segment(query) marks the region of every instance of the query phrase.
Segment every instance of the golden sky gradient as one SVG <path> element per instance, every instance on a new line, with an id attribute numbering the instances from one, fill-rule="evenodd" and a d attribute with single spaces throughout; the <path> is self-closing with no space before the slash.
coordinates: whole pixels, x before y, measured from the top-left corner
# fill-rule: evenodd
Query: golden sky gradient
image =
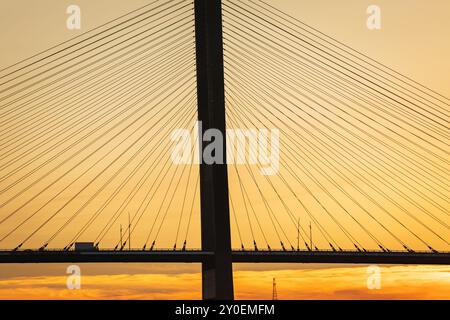
<path id="1" fill-rule="evenodd" d="M 310 2 L 284 1 L 275 3 L 279 8 L 368 55 L 425 84 L 438 91 L 448 95 L 449 82 L 449 72 L 445 72 L 449 67 L 448 58 L 450 49 L 447 41 L 443 41 L 449 28 L 445 13 L 448 6 L 448 2 L 442 1 L 431 7 L 426 5 L 421 1 L 396 2 L 395 5 L 388 1 L 378 3 L 382 9 L 382 29 L 378 31 L 369 31 L 366 26 L 366 3 L 359 1 L 349 1 L 343 6 L 333 1 L 320 1 Z M 44 134 L 39 135 L 37 140 L 31 136 L 24 134 L 24 129 L 18 124 L 14 126 L 15 120 L 23 123 L 19 116 L 13 118 L 13 122 L 9 124 L 7 132 L 11 136 L 5 136 L 4 139 L 12 138 L 12 142 L 5 145 L 6 154 L 1 160 L 6 163 L 2 168 L 2 174 L 6 176 L 2 181 L 2 186 L 8 186 L 7 191 L 0 195 L 1 202 L 11 199 L 15 194 L 41 177 L 45 178 L 26 192 L 26 193 L 10 202 L 1 209 L 4 216 L 23 204 L 26 198 L 34 195 L 48 185 L 45 193 L 22 209 L 10 219 L 0 226 L 0 231 L 5 232 L 12 229 L 16 226 L 21 225 L 13 234 L 5 239 L 1 245 L 7 247 L 12 247 L 18 244 L 19 240 L 25 238 L 34 227 L 44 222 L 47 217 L 45 213 L 55 211 L 59 208 L 97 172 L 106 167 L 107 171 L 63 210 L 30 239 L 29 246 L 41 246 L 47 241 L 51 233 L 68 219 L 72 213 L 98 189 L 125 161 L 124 156 L 112 165 L 108 164 L 118 153 L 128 147 L 129 143 L 118 143 L 122 140 L 117 139 L 114 151 L 85 175 L 57 198 L 46 206 L 26 224 L 21 223 L 30 213 L 39 208 L 52 196 L 73 180 L 91 164 L 111 149 L 105 148 L 79 166 L 63 179 L 55 180 L 64 169 L 68 170 L 92 150 L 94 146 L 98 146 L 116 131 L 99 130 L 87 139 L 90 143 L 88 150 L 72 148 L 69 150 L 72 157 L 62 164 L 61 170 L 51 171 L 54 161 L 51 152 L 46 152 L 54 140 L 58 141 L 58 147 L 52 150 L 55 154 L 81 135 L 73 136 L 69 133 L 80 127 L 72 127 L 67 133 L 56 127 L 52 128 L 55 122 L 48 122 L 42 114 L 35 123 L 36 134 L 44 133 L 51 128 L 53 133 L 46 141 Z M 448 246 L 405 213 L 411 211 L 434 230 L 448 237 L 448 231 L 424 213 L 413 211 L 418 209 L 410 204 L 419 193 L 428 198 L 418 200 L 421 207 L 431 211 L 437 210 L 435 213 L 439 219 L 447 219 L 445 209 L 448 213 L 448 204 L 442 200 L 448 191 L 445 186 L 448 175 L 448 163 L 436 160 L 429 154 L 422 155 L 423 150 L 417 148 L 424 146 L 429 149 L 426 142 L 415 137 L 412 133 L 401 131 L 409 141 L 408 145 L 409 151 L 406 156 L 417 171 L 421 174 L 420 179 L 427 179 L 427 183 L 438 189 L 438 195 L 432 194 L 425 185 L 420 184 L 413 171 L 406 170 L 394 172 L 404 176 L 404 181 L 391 180 L 393 172 L 380 169 L 379 158 L 368 157 L 350 145 L 342 144 L 350 152 L 356 152 L 361 158 L 355 159 L 357 166 L 347 160 L 343 162 L 342 155 L 330 155 L 330 149 L 325 149 L 305 134 L 306 142 L 314 144 L 318 149 L 313 149 L 303 141 L 297 139 L 295 148 L 299 148 L 302 153 L 299 158 L 303 161 L 294 165 L 305 165 L 305 169 L 315 175 L 320 175 L 313 162 L 309 162 L 307 157 L 319 157 L 324 160 L 324 154 L 335 164 L 344 165 L 338 169 L 355 182 L 357 186 L 373 195 L 373 190 L 368 188 L 362 176 L 367 175 L 363 170 L 365 166 L 371 169 L 373 174 L 382 179 L 384 183 L 392 183 L 394 188 L 399 188 L 402 194 L 389 194 L 393 191 L 371 176 L 368 181 L 380 190 L 387 192 L 405 211 L 401 211 L 399 207 L 388 201 L 385 195 L 374 195 L 374 200 L 382 203 L 392 214 L 407 222 L 408 227 L 417 231 L 422 236 L 414 237 L 406 230 L 385 213 L 381 212 L 372 202 L 358 194 L 343 176 L 321 164 L 321 170 L 332 177 L 334 181 L 347 190 L 367 209 L 387 224 L 391 224 L 395 231 L 399 233 L 402 239 L 407 238 L 411 246 L 421 250 L 426 249 L 421 239 L 426 239 L 434 248 L 442 250 L 448 250 Z M 33 53 L 38 52 L 78 34 L 78 31 L 70 31 L 65 28 L 65 8 L 68 3 L 50 0 L 31 4 L 27 2 L 2 2 L 2 11 L 11 13 L 1 21 L 8 26 L 0 31 L 2 40 L 1 45 L 6 47 L 1 49 L 0 58 L 3 66 L 7 66 L 28 56 Z M 234 117 L 230 117 L 229 122 L 230 127 L 238 126 L 243 128 L 257 126 L 277 127 L 281 129 L 281 157 L 282 167 L 280 173 L 287 177 L 288 184 L 294 187 L 307 207 L 314 211 L 321 209 L 316 202 L 290 175 L 283 166 L 283 162 L 287 162 L 288 157 L 292 158 L 291 152 L 288 148 L 292 141 L 290 137 L 299 132 L 315 131 L 317 127 L 326 133 L 329 126 L 342 125 L 351 131 L 346 132 L 340 131 L 354 142 L 355 137 L 366 132 L 380 139 L 371 146 L 377 155 L 384 156 L 390 152 L 382 143 L 387 141 L 390 146 L 397 137 L 397 131 L 387 132 L 383 126 L 386 120 L 379 121 L 372 129 L 368 130 L 360 125 L 362 114 L 358 114 L 360 107 L 351 103 L 347 106 L 354 108 L 349 112 L 353 118 L 347 124 L 336 117 L 345 115 L 339 111 L 332 115 L 333 124 L 328 120 L 318 125 L 317 119 L 310 122 L 307 117 L 305 121 L 295 118 L 301 116 L 305 120 L 305 110 L 297 111 L 293 108 L 301 104 L 300 100 L 288 106 L 292 109 L 285 113 L 282 120 L 294 121 L 301 126 L 294 132 L 272 117 L 273 125 L 267 122 L 258 122 L 258 118 L 254 119 L 254 123 Z M 90 29 L 124 13 L 143 5 L 145 1 L 130 1 L 126 3 L 120 1 L 113 5 L 109 2 L 100 1 L 82 1 L 78 3 L 82 11 L 82 31 Z M 338 215 L 343 225 L 347 225 L 360 236 L 364 245 L 370 248 L 374 248 L 374 243 L 349 216 L 341 209 L 307 176 L 297 168 L 293 169 L 310 186 L 311 190 L 325 205 Z M 114 181 L 104 191 L 85 208 L 73 222 L 71 230 L 65 230 L 49 245 L 56 247 L 66 245 L 78 229 L 74 225 L 80 228 L 88 219 L 91 213 L 98 209 L 113 190 Z M 249 225 L 245 222 L 244 203 L 240 196 L 236 173 L 230 167 L 230 186 L 232 197 L 235 202 L 237 217 L 242 224 L 242 233 L 249 235 Z M 332 184 L 319 176 L 319 181 L 325 185 L 348 210 L 357 212 L 358 218 L 364 225 L 370 225 L 373 221 L 367 215 L 360 213 L 360 209 Z M 352 243 L 347 238 L 324 212 L 319 219 L 330 232 L 335 235 L 338 242 L 345 247 L 353 247 Z M 149 120 L 156 115 L 155 110 L 139 118 L 135 124 L 150 124 L 155 127 L 150 133 L 155 141 L 150 143 L 151 148 L 159 147 L 156 138 L 170 139 L 168 132 L 162 132 L 157 136 L 158 124 Z M 127 214 L 122 212 L 120 218 L 109 233 L 105 235 L 103 247 L 113 247 L 117 243 L 119 232 L 119 224 L 127 225 Z M 298 212 L 299 206 L 297 201 L 275 176 L 270 179 L 288 205 L 294 212 Z M 262 177 L 258 174 L 256 178 L 262 190 L 273 206 L 273 211 L 283 211 L 281 203 Z M 152 219 L 146 211 L 144 219 L 148 224 L 140 224 L 133 241 L 136 246 L 140 246 L 145 241 Z M 198 201 L 194 207 L 193 221 L 190 232 L 190 243 L 192 247 L 198 247 L 199 237 Z M 375 235 L 381 239 L 386 239 L 386 245 L 394 249 L 403 249 L 399 243 L 377 225 L 373 225 Z M 295 242 L 292 238 L 296 238 L 296 226 L 289 219 L 288 214 L 284 213 L 279 215 L 280 225 L 286 225 L 287 231 L 291 244 Z M 248 194 L 254 199 L 258 199 L 258 192 L 245 168 L 241 166 L 239 170 L 246 185 Z M 14 167 L 31 163 L 31 167 L 46 163 L 45 160 L 52 160 L 51 164 L 45 166 L 24 179 L 15 185 L 17 179 L 24 176 L 28 171 L 29 165 L 22 170 L 10 172 Z M 93 234 L 98 234 L 108 218 L 108 214 L 103 214 L 84 236 L 83 240 L 92 241 Z M 234 112 L 236 100 L 231 100 L 246 94 L 243 88 L 238 88 L 236 79 L 230 79 L 227 75 L 227 82 L 236 95 L 230 97 L 230 111 Z M 169 211 L 164 228 L 174 229 L 179 219 L 179 213 L 173 205 Z M 447 156 L 448 144 L 446 140 L 434 142 L 439 150 L 431 147 L 432 151 L 442 159 Z M 173 247 L 172 232 L 162 232 L 159 242 L 161 247 Z M 438 181 L 433 181 L 434 177 L 429 176 L 429 171 L 422 171 L 431 164 L 439 166 L 438 173 L 444 172 Z M 127 192 L 121 192 L 106 210 L 110 214 L 125 196 Z M 120 180 L 124 178 L 143 156 L 139 155 L 119 176 Z M 185 169 L 181 183 L 182 187 L 187 179 L 188 168 L 179 168 L 179 166 L 170 166 L 171 173 L 179 169 L 178 173 Z M 157 198 L 150 204 L 150 208 L 156 208 L 166 192 L 158 189 Z M 306 229 L 310 219 L 304 212 L 296 214 L 301 220 L 302 228 Z M 275 234 L 272 229 L 267 236 L 273 247 L 280 247 Z M 255 200 L 254 208 L 257 212 L 266 211 L 263 201 Z M 67 109 L 70 101 L 72 107 L 79 106 L 77 95 L 68 96 Z M 139 205 L 140 201 L 132 201 L 128 207 L 127 211 L 131 211 L 133 216 Z M 225 15 L 224 29 L 228 31 L 232 30 L 232 21 L 230 17 Z M 321 247 L 328 247 L 327 241 L 323 238 L 316 236 L 316 246 Z M 117 90 L 110 93 L 109 102 L 122 98 Z M 123 190 L 127 191 L 138 182 L 138 173 Z M 175 185 L 169 183 L 169 174 L 162 181 L 162 189 Z M 234 229 L 233 236 L 234 246 L 239 247 L 241 242 L 237 237 L 238 233 Z M 131 148 L 130 152 L 135 151 L 146 141 L 142 139 Z M 157 180 L 157 175 L 162 169 L 162 165 L 156 167 L 151 177 Z M 266 81 L 273 84 L 273 90 L 278 90 L 276 86 L 278 80 L 267 78 Z M 173 203 L 181 203 L 183 193 L 178 193 Z M 250 246 L 253 240 L 246 236 L 243 240 L 245 246 Z M 261 234 L 255 234 L 256 240 L 260 243 L 265 241 Z M 226 58 L 226 65 L 231 68 L 239 68 Z M 189 182 L 190 187 L 195 184 L 195 175 L 191 175 Z M 319 110 L 315 110 L 312 115 L 322 120 Z M 403 161 L 396 153 L 390 156 L 397 161 Z M 195 188 L 189 188 L 188 197 L 193 197 Z M 46 108 L 46 103 L 39 103 L 35 108 Z M 141 193 L 137 198 L 142 197 L 147 189 L 143 188 Z M 18 155 L 12 151 L 26 149 Z M 44 143 L 44 147 L 34 147 L 38 143 Z M 186 230 L 186 223 L 183 223 L 181 231 Z M 118 79 L 110 78 L 111 84 Z M 261 72 L 254 68 L 255 75 Z M 409 196 L 409 200 L 405 200 L 403 195 Z M 143 131 L 139 130 L 132 138 Z M 415 22 L 406 24 L 405 20 Z M 226 38 L 225 47 L 229 46 Z M 389 162 L 391 158 L 382 159 Z M 190 127 L 194 123 L 190 123 L 186 126 Z M 60 157 L 56 161 L 60 161 L 64 158 Z M 130 109 L 136 106 L 134 102 Z M 29 144 L 24 143 L 30 141 L 34 142 Z M 7 21 L 13 17 L 14 21 Z M 95 87 L 85 89 L 91 89 L 95 91 Z M 319 135 L 323 142 L 324 137 Z M 99 86 L 102 82 L 94 84 Z M 194 109 L 192 104 L 189 109 Z M 132 125 L 127 132 L 131 131 Z M 388 142 L 385 137 L 390 138 Z M 246 75 L 242 74 L 245 80 Z M 105 132 L 109 133 L 104 137 Z M 25 152 L 30 150 L 34 152 Z"/>
<path id="2" fill-rule="evenodd" d="M 450 93 L 450 18 L 450 2 L 446 0 L 427 1 L 423 0 L 379 0 L 375 1 L 357 0 L 336 1 L 330 0 L 266 0 L 271 4 L 327 34 L 448 97 Z M 365 267 L 346 266 L 341 268 L 327 267 L 298 269 L 282 266 L 262 267 L 238 270 L 235 274 L 237 298 L 244 299 L 270 298 L 272 277 L 277 277 L 280 299 L 327 298 L 362 298 L 437 299 L 450 298 L 449 268 L 416 266 L 404 267 L 387 267 L 383 289 L 374 293 L 365 288 Z M 79 0 L 75 2 L 66 0 L 2 0 L 0 4 L 0 69 L 10 65 L 146 4 L 147 0 Z M 53 266 L 33 266 L 42 276 L 29 269 L 21 269 L 22 275 L 7 273 L 12 266 L 0 266 L 0 298 L 117 298 L 156 299 L 199 298 L 200 278 L 195 267 L 182 268 L 185 272 L 165 273 L 153 266 L 128 273 L 120 267 L 115 274 L 105 275 L 100 268 L 84 278 L 86 286 L 79 292 L 70 292 L 59 287 L 66 282 L 64 274 L 49 272 Z M 443 173 L 439 181 L 426 180 L 440 192 L 438 196 L 419 184 L 419 177 L 400 170 L 396 173 L 406 176 L 403 184 L 392 178 L 392 173 L 377 169 L 381 162 L 371 157 L 354 160 L 372 170 L 375 175 L 399 188 L 411 201 L 391 192 L 385 185 L 369 176 L 366 180 L 387 193 L 410 213 L 417 216 L 446 240 L 450 240 L 450 231 L 410 204 L 413 200 L 448 224 L 449 203 L 441 198 L 448 197 L 449 161 L 439 161 L 423 151 L 422 147 L 430 148 L 429 144 L 409 133 L 398 130 L 410 140 L 408 156 L 413 165 L 426 170 L 435 166 Z M 449 246 L 381 195 L 373 196 L 390 212 L 404 220 L 419 236 L 415 238 L 355 190 L 343 176 L 332 170 L 322 167 L 337 183 L 359 199 L 363 206 L 388 225 L 415 249 L 425 251 L 424 240 L 438 250 L 449 250 Z M 126 148 L 124 144 L 58 198 L 45 209 L 52 213 L 70 198 L 72 194 L 105 166 L 109 171 L 30 240 L 25 247 L 38 247 L 44 244 L 56 229 L 64 223 L 125 160 L 109 166 L 108 161 Z M 400 244 L 371 220 L 335 186 L 320 176 L 314 162 L 308 163 L 299 157 L 298 162 L 315 175 L 339 200 L 392 249 L 402 249 Z M 306 175 L 297 170 L 300 177 L 311 184 L 311 191 L 353 232 L 367 248 L 377 248 L 374 242 Z M 0 236 L 5 234 L 85 169 L 85 163 L 63 180 L 53 184 L 44 196 L 38 199 L 0 227 Z M 64 247 L 114 189 L 109 185 L 102 194 L 86 208 L 67 230 L 53 240 L 50 247 Z M 236 173 L 230 168 L 230 188 L 246 248 L 252 246 L 252 239 L 244 212 L 245 204 L 240 198 Z M 360 135 L 358 107 L 350 103 L 352 120 L 348 124 L 338 119 L 344 113 L 338 112 L 318 127 L 323 130 L 334 121 L 350 129 L 343 135 L 352 141 L 342 145 L 352 152 L 356 150 L 349 144 L 357 140 L 350 134 Z M 172 247 L 179 216 L 178 209 L 171 207 L 158 239 L 158 247 Z M 38 225 L 46 220 L 46 210 L 0 243 L 0 248 L 11 248 L 17 245 Z M 134 200 L 103 240 L 101 247 L 114 247 L 119 237 L 119 225 L 127 225 L 127 210 L 133 215 L 140 203 Z M 301 220 L 302 227 L 307 228 L 310 218 L 302 211 L 298 211 L 298 202 L 277 178 L 273 176 L 272 180 L 289 207 L 293 209 Z M 93 241 L 127 192 L 123 192 L 80 240 Z M 71 4 L 80 5 L 82 12 L 82 31 L 66 30 L 66 7 Z M 12 144 L 3 145 L 5 153 L 16 148 L 30 148 L 34 146 L 20 143 L 32 138 L 33 133 L 21 136 L 13 130 L 23 130 L 13 122 L 21 120 L 19 115 L 11 124 Z M 372 4 L 380 5 L 382 15 L 382 30 L 370 31 L 366 28 L 367 7 Z M 319 218 L 325 227 L 344 248 L 353 248 L 352 243 L 324 213 Z M 239 167 L 255 209 L 265 215 L 264 203 L 258 199 L 258 192 L 245 168 Z M 390 139 L 397 139 L 397 132 L 386 132 L 382 126 L 390 122 L 380 121 L 374 128 L 366 131 L 382 139 L 370 148 L 379 148 L 375 152 L 389 154 L 389 150 L 380 143 L 388 141 L 375 131 L 379 130 Z M 348 177 L 365 176 L 363 168 L 344 161 L 337 155 L 327 154 Z M 77 153 L 58 171 L 24 194 L 29 198 L 55 177 L 87 154 L 88 150 Z M 196 201 L 187 247 L 199 247 L 199 205 Z M 133 238 L 133 245 L 141 249 L 152 222 L 148 211 Z M 3 166 L 6 160 L 17 166 L 36 157 L 38 149 L 14 160 L 14 154 L 2 157 L 0 172 L 3 177 L 13 169 Z M 262 176 L 256 176 L 257 181 L 276 212 L 283 212 L 282 204 Z M 287 179 L 312 212 L 320 212 L 320 207 L 293 178 Z M 0 202 L 5 201 L 44 172 L 45 168 L 0 195 Z M 300 121 L 297 116 L 305 116 L 305 108 L 281 116 L 297 122 L 303 134 L 317 122 Z M 291 143 L 286 134 L 293 133 L 272 116 L 273 124 L 286 131 L 281 135 L 281 163 L 287 164 L 287 151 L 282 147 Z M 285 213 L 278 216 L 281 225 L 286 227 L 288 240 L 295 246 L 296 228 Z M 431 148 L 439 157 L 448 160 L 449 140 L 444 139 Z M 279 239 L 264 215 L 268 240 L 273 248 L 280 248 Z M 180 183 L 189 185 L 187 197 L 195 196 L 195 174 L 187 178 L 187 170 Z M 0 209 L 1 219 L 25 201 L 22 197 Z M 302 154 L 323 157 L 325 150 L 318 142 L 316 152 L 303 144 Z M 329 249 L 327 242 L 314 228 L 314 242 L 320 248 Z M 246 93 L 233 78 L 228 80 L 237 97 Z M 229 126 L 253 127 L 248 120 L 230 119 Z M 233 247 L 241 247 L 236 226 L 232 220 Z M 119 177 L 123 179 L 144 156 L 139 155 Z M 162 201 L 165 191 L 160 191 L 149 207 L 154 208 Z M 20 171 L 0 183 L 2 189 L 21 175 Z M 154 127 L 154 137 L 170 138 L 167 133 L 156 134 L 159 123 L 148 122 Z M 355 185 L 365 191 L 372 192 L 363 179 L 359 179 Z M 48 142 L 67 136 L 68 141 L 75 141 L 68 131 L 55 136 Z M 100 131 L 90 139 L 99 144 L 106 139 Z M 266 246 L 263 234 L 256 232 L 256 239 L 260 247 Z M 175 187 L 167 178 L 162 181 L 163 189 L 171 190 Z M 49 153 L 40 156 L 35 165 L 52 157 Z M 137 175 L 124 190 L 129 191 L 138 180 Z M 119 92 L 110 92 L 112 102 L 120 98 Z M 177 194 L 174 204 L 182 203 L 183 192 Z M 272 83 L 274 92 L 279 81 L 269 78 L 266 83 Z M 139 141 L 129 152 L 136 151 L 145 142 Z M 158 164 L 151 177 L 155 179 L 162 165 Z M 40 103 L 35 108 L 47 108 L 50 104 Z M 229 19 L 223 23 L 226 30 L 230 30 Z M 41 131 L 39 119 L 36 123 L 35 132 Z M 78 97 L 74 95 L 67 101 L 75 103 Z M 142 117 L 136 123 L 143 124 L 148 118 Z M 187 228 L 185 221 L 181 227 L 181 235 Z M 147 184 L 142 191 L 142 195 L 150 190 Z M 118 79 L 105 79 L 107 85 Z M 255 116 L 256 125 L 270 126 L 259 122 Z M 280 174 L 289 175 L 283 167 Z M 417 193 L 425 196 L 427 200 L 417 197 Z M 158 148 L 158 143 L 152 143 L 151 148 Z M 323 120 L 316 110 L 313 114 Z M 184 289 L 176 289 L 181 282 Z M 103 152 L 90 161 L 99 159 Z M 226 63 L 232 67 L 230 60 L 226 58 Z M 183 242 L 179 236 L 178 247 Z"/>
<path id="3" fill-rule="evenodd" d="M 432 6 L 426 0 L 399 0 L 394 2 L 387 0 L 370 1 L 366 0 L 348 0 L 342 1 L 320 0 L 313 1 L 281 0 L 268 0 L 267 2 L 326 33 L 384 63 L 441 93 L 448 97 L 450 93 L 450 66 L 447 58 L 450 54 L 448 13 L 450 9 L 450 4 L 445 0 L 434 0 Z M 88 30 L 148 3 L 144 0 L 113 1 L 107 0 L 79 0 L 75 2 L 66 0 L 43 0 L 35 3 L 25 0 L 4 0 L 0 4 L 2 14 L 0 36 L 2 40 L 0 44 L 0 56 L 1 66 L 7 66 L 55 44 L 73 37 L 79 31 L 70 31 L 65 28 L 66 15 L 65 10 L 70 4 L 78 4 L 82 9 L 82 31 Z M 366 29 L 367 7 L 373 4 L 379 5 L 382 11 L 382 29 L 376 32 Z"/>

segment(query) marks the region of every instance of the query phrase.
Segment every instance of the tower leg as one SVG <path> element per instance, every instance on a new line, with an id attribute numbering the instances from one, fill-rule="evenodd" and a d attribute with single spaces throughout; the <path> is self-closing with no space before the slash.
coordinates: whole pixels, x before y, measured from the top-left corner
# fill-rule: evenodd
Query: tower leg
<path id="1" fill-rule="evenodd" d="M 222 27 L 222 15 L 221 0 L 195 0 L 195 17 L 197 76 L 198 120 L 202 122 L 200 138 L 207 129 L 217 129 L 222 133 L 223 141 L 222 149 L 224 158 L 221 164 L 206 164 L 202 161 L 200 165 L 201 222 L 202 244 L 202 250 L 214 253 L 211 259 L 202 264 L 202 285 L 203 299 L 222 299 L 229 300 L 234 298 L 233 284 L 228 191 L 228 183 L 226 159 L 226 137 L 224 83 L 223 48 Z M 203 141 L 199 139 L 200 146 L 199 150 L 203 151 L 206 145 Z"/>

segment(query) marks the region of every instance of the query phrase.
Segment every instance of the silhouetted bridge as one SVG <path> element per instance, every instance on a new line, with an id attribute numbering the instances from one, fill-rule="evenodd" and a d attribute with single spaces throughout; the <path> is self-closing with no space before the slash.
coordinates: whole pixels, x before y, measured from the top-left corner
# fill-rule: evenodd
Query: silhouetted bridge
<path id="1" fill-rule="evenodd" d="M 256 0 L 155 0 L 138 9 L 0 71 L 0 245 L 12 250 L 0 251 L 0 263 L 129 263 L 134 262 L 201 263 L 204 299 L 233 299 L 232 263 L 450 264 L 450 120 L 449 99 L 262 1 Z M 227 164 L 225 151 L 221 163 L 174 165 L 170 158 L 169 138 L 176 128 L 191 128 L 194 134 L 197 120 L 202 122 L 201 136 L 210 129 L 218 130 L 224 138 L 223 148 L 226 152 L 226 128 L 277 128 L 284 139 L 279 173 L 272 177 L 255 175 L 261 164 Z M 194 213 L 200 211 L 201 250 L 177 250 L 197 246 L 189 236 Z M 172 218 L 173 236 L 173 250 L 160 250 L 162 234 L 167 241 L 168 217 Z M 72 248 L 81 240 L 88 240 L 96 248 L 115 246 L 115 250 L 77 251 Z M 206 150 L 209 141 L 196 141 L 200 151 Z M 232 250 L 231 226 L 235 243 L 244 250 Z M 140 250 L 128 250 L 133 235 L 133 245 L 142 245 Z M 234 185 L 229 193 L 228 182 Z"/>
<path id="2" fill-rule="evenodd" d="M 450 253 L 410 252 L 391 252 L 369 251 L 364 252 L 346 251 L 265 251 L 241 251 L 233 250 L 232 255 L 232 263 L 321 263 L 370 264 L 417 264 L 440 265 L 450 265 Z M 132 250 L 119 251 L 109 250 L 101 250 L 93 252 L 85 252 L 50 250 L 43 251 L 35 250 L 29 250 L 20 252 L 0 251 L 0 263 L 207 263 L 214 257 L 214 253 L 197 250 L 182 251 L 178 250 L 156 250 L 152 251 Z"/>

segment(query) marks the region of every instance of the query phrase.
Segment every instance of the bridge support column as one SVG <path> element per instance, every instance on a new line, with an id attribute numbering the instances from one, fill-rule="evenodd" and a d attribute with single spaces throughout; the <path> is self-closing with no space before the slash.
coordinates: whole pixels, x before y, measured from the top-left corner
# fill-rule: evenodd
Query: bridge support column
<path id="1" fill-rule="evenodd" d="M 233 299 L 234 294 L 233 289 L 232 260 L 231 249 L 227 167 L 226 162 L 226 138 L 224 84 L 222 16 L 221 0 L 195 0 L 195 21 L 196 43 L 197 76 L 198 110 L 198 120 L 202 122 L 200 138 L 207 129 L 218 129 L 223 135 L 223 154 L 224 158 L 222 164 L 205 164 L 203 160 L 200 165 L 201 222 L 202 250 L 214 253 L 213 257 L 202 264 L 202 285 L 203 299 L 223 299 L 228 300 Z M 202 155 L 206 144 L 199 138 Z"/>

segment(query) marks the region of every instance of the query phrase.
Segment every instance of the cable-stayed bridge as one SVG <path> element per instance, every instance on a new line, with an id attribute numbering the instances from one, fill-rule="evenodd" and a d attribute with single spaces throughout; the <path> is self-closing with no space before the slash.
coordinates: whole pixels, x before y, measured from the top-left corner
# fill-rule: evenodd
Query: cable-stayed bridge
<path id="1" fill-rule="evenodd" d="M 0 263 L 113 262 L 202 262 L 204 298 L 233 298 L 232 263 L 275 262 L 334 263 L 450 264 L 449 148 L 449 99 L 260 0 L 158 0 L 0 71 L 0 143 L 2 147 L 0 161 Z M 198 140 L 197 120 L 202 121 L 201 136 L 209 129 L 218 129 L 226 138 L 226 129 L 278 129 L 280 134 L 280 156 L 276 175 L 263 175 L 264 164 L 235 161 L 227 165 L 190 162 L 182 165 L 174 163 L 171 154 L 176 146 L 171 134 L 180 127 L 188 130 L 190 138 L 182 142 L 194 160 L 197 150 L 207 150 L 209 141 Z M 228 140 L 226 152 L 238 147 L 248 150 L 245 139 Z M 77 250 L 76 243 L 93 242 L 95 250 Z"/>

